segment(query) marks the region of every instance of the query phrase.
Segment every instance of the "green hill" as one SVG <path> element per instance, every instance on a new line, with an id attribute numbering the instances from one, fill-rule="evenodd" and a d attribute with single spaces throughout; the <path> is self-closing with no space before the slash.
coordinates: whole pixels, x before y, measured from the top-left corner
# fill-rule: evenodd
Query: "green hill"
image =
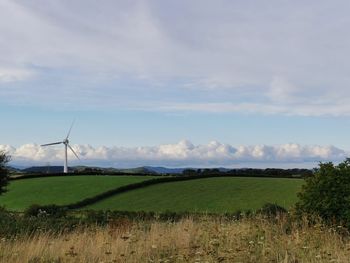
<path id="1" fill-rule="evenodd" d="M 152 211 L 156 212 L 167 211 L 212 212 L 234 212 L 238 210 L 258 209 L 267 202 L 276 203 L 287 208 L 294 204 L 297 199 L 296 195 L 304 181 L 297 179 L 260 178 L 246 177 L 211 177 L 185 181 L 163 182 L 136 189 L 126 191 L 104 199 L 81 209 L 112 210 L 137 211 Z M 33 204 L 48 205 L 46 204 L 68 205 L 100 194 L 113 189 L 155 178 L 154 176 L 58 176 L 29 179 L 12 180 L 9 186 L 9 191 L 0 197 L 0 206 L 4 206 L 10 210 L 22 211 Z"/>
<path id="2" fill-rule="evenodd" d="M 239 210 L 258 209 L 267 202 L 276 203 L 287 208 L 294 204 L 297 199 L 296 195 L 304 181 L 297 179 L 253 178 L 221 177 L 223 178 L 210 178 L 176 182 L 164 183 L 125 192 L 106 199 L 89 206 L 86 208 L 99 210 L 101 209 L 139 211 L 187 211 L 210 212 L 233 212 Z"/>
<path id="3" fill-rule="evenodd" d="M 38 204 L 42 205 L 49 204 L 54 204 L 61 205 L 79 201 L 80 200 L 121 186 L 139 182 L 153 178 L 150 176 L 66 176 L 48 177 L 29 179 L 24 179 L 11 181 L 8 188 L 8 192 L 0 196 L 0 206 L 4 206 L 8 209 L 21 211 L 33 204 Z"/>

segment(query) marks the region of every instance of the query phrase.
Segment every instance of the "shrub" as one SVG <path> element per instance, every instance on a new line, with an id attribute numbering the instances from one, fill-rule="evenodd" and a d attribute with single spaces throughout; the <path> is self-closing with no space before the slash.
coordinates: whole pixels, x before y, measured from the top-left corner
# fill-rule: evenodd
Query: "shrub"
<path id="1" fill-rule="evenodd" d="M 302 188 L 302 190 L 299 194 L 299 200 L 296 206 L 296 210 L 299 215 L 306 213 L 307 215 L 318 216 L 329 223 L 336 224 L 343 224 L 350 228 L 350 160 L 349 158 L 338 165 L 334 165 L 332 162 L 324 163 L 320 163 L 318 168 L 312 176 L 306 178 L 306 182 Z"/>
<path id="2" fill-rule="evenodd" d="M 8 170 L 6 166 L 7 164 L 10 160 L 10 156 L 8 156 L 5 152 L 1 151 L 0 152 L 0 194 L 4 192 L 5 192 L 5 187 L 7 184 L 9 179 L 9 175 Z"/>
<path id="3" fill-rule="evenodd" d="M 86 222 L 99 225 L 100 224 L 105 224 L 108 222 L 109 218 L 109 211 L 100 211 L 90 210 L 85 212 L 86 216 L 85 220 Z"/>
<path id="4" fill-rule="evenodd" d="M 32 205 L 25 210 L 24 215 L 27 217 L 49 217 L 60 218 L 65 217 L 67 213 L 67 209 L 66 208 L 55 205 L 50 205 L 42 206 L 34 204 L 35 205 Z"/>
<path id="5" fill-rule="evenodd" d="M 262 208 L 258 210 L 258 213 L 271 217 L 275 217 L 278 215 L 284 214 L 288 212 L 287 211 L 284 207 L 277 205 L 279 204 L 273 203 L 265 203 Z"/>

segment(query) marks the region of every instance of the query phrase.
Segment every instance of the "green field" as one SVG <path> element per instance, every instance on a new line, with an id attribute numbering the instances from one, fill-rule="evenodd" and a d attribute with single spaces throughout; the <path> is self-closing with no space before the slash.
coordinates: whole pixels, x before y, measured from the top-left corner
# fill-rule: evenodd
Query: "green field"
<path id="1" fill-rule="evenodd" d="M 7 209 L 21 211 L 33 204 L 38 204 L 42 205 L 49 204 L 57 204 L 59 205 L 71 203 L 90 197 L 108 190 L 122 186 L 147 180 L 154 178 L 149 176 L 145 177 L 146 176 L 70 176 L 68 177 L 49 177 L 30 179 L 25 179 L 12 181 L 8 187 L 8 192 L 0 196 L 0 206 L 5 206 Z"/>
<path id="2" fill-rule="evenodd" d="M 300 190 L 303 180 L 295 179 L 224 177 L 162 183 L 142 188 L 131 190 L 100 201 L 83 209 L 138 211 L 152 211 L 156 212 L 169 211 L 225 212 L 234 212 L 238 210 L 258 209 L 267 202 L 279 204 L 287 208 L 294 204 L 297 199 L 296 193 Z M 49 177 L 11 181 L 8 189 L 9 191 L 0 197 L 0 206 L 4 206 L 10 210 L 21 211 L 33 204 L 45 205 L 50 204 L 64 205 L 76 202 L 88 197 L 92 197 L 106 191 L 130 184 L 155 178 L 148 176 L 70 176 L 68 177 Z"/>
<path id="3" fill-rule="evenodd" d="M 210 212 L 233 212 L 238 210 L 259 209 L 267 202 L 276 203 L 287 208 L 294 204 L 297 199 L 296 193 L 300 190 L 303 180 L 295 179 L 255 178 L 245 178 L 224 177 L 220 178 L 210 178 L 160 184 L 134 190 L 117 195 L 101 201 L 86 208 L 93 209 L 108 209 L 112 210 L 145 211 L 187 211 Z"/>

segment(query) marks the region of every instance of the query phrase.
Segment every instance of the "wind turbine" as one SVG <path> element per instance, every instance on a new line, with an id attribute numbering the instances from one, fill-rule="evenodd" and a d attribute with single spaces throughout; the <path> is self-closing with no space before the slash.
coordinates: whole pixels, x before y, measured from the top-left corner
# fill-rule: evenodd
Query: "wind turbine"
<path id="1" fill-rule="evenodd" d="M 68 173 L 68 147 L 71 150 L 78 160 L 80 160 L 80 159 L 71 146 L 70 147 L 69 140 L 69 136 L 72 128 L 74 124 L 74 121 L 73 121 L 66 137 L 63 141 L 51 143 L 40 145 L 43 146 L 47 146 L 60 144 L 64 144 L 65 148 L 65 152 L 64 167 L 64 173 Z"/>

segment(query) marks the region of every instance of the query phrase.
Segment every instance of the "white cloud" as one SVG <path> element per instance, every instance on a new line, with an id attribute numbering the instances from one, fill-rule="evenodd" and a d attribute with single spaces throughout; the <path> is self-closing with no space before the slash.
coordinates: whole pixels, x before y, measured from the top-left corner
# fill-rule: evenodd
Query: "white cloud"
<path id="1" fill-rule="evenodd" d="M 316 117 L 325 116 L 350 116 L 350 100 L 348 104 L 343 101 L 336 101 L 332 103 L 327 102 L 321 103 L 311 101 L 307 104 L 301 103 L 288 104 L 278 103 L 277 104 L 271 103 L 233 103 L 229 102 L 215 103 L 210 102 L 206 103 L 199 103 L 195 102 L 191 103 L 176 103 L 172 102 L 166 103 L 159 103 L 159 105 L 153 107 L 144 106 L 140 105 L 131 107 L 131 109 L 150 111 L 154 111 L 171 112 L 175 111 L 186 112 L 196 112 L 219 113 L 234 113 L 251 114 L 274 115 L 303 116 L 312 116 Z"/>
<path id="2" fill-rule="evenodd" d="M 297 87 L 284 78 L 282 77 L 276 76 L 278 77 L 274 77 L 272 81 L 271 80 L 270 88 L 268 92 L 268 95 L 271 100 L 278 103 L 290 103 L 294 101 L 298 98 L 296 92 L 298 91 Z"/>
<path id="3" fill-rule="evenodd" d="M 33 77 L 34 73 L 33 71 L 27 69 L 13 68 L 1 68 L 0 66 L 0 82 L 6 82 L 21 81 L 26 80 L 32 77 Z"/>
<path id="4" fill-rule="evenodd" d="M 348 32 L 350 21 L 347 11 L 350 7 L 348 1 L 340 1 L 336 4 L 327 0 L 304 2 L 271 0 L 267 3 L 249 4 L 245 1 L 114 1 L 105 1 L 103 5 L 93 1 L 1 0 L 0 5 L 0 84 L 22 80 L 15 92 L 0 93 L 0 102 L 7 102 L 59 108 L 62 103 L 50 98 L 62 98 L 68 108 L 110 107 L 128 109 L 140 104 L 139 109 L 180 111 L 187 110 L 221 112 L 244 112 L 270 114 L 318 116 L 327 115 L 350 115 L 350 94 L 348 73 L 350 48 L 350 39 Z M 122 81 L 116 82 L 115 75 Z"/>
<path id="5" fill-rule="evenodd" d="M 132 167 L 144 165 L 185 166 L 226 166 L 230 167 L 239 164 L 243 166 L 249 166 L 249 163 L 259 162 L 263 165 L 268 166 L 272 163 L 291 163 L 299 166 L 306 162 L 311 162 L 315 164 L 320 161 L 338 161 L 342 160 L 347 156 L 347 152 L 332 146 L 322 146 L 316 145 L 310 146 L 304 146 L 297 144 L 286 144 L 274 146 L 261 145 L 245 146 L 240 146 L 236 147 L 215 141 L 210 142 L 206 145 L 194 145 L 186 140 L 173 144 L 167 144 L 150 147 L 137 147 L 133 148 L 115 147 L 105 147 L 107 146 L 93 147 L 90 145 L 74 145 L 73 147 L 83 161 L 79 164 L 93 164 L 97 165 L 123 167 Z M 64 157 L 63 147 L 41 147 L 35 144 L 27 144 L 16 148 L 6 145 L 0 145 L 0 150 L 6 150 L 12 157 L 14 164 L 39 164 L 43 165 L 49 162 L 56 164 L 60 164 Z M 69 159 L 74 164 L 78 164 L 73 154 L 69 152 Z"/>

